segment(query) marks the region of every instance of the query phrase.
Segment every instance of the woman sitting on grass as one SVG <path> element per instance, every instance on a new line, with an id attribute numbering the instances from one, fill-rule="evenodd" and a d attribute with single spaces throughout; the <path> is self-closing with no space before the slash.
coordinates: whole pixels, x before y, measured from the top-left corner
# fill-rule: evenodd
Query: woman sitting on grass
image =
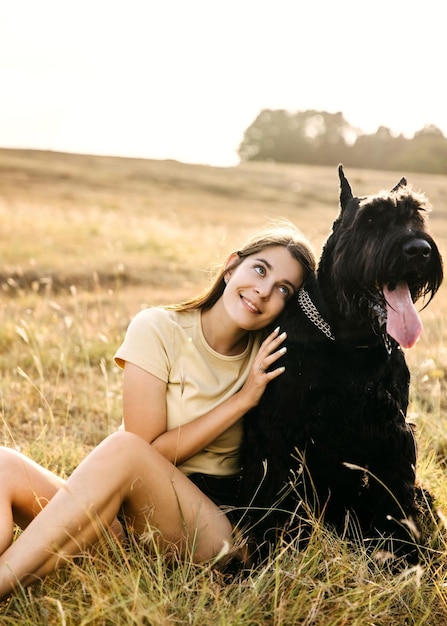
<path id="1" fill-rule="evenodd" d="M 224 511 L 236 503 L 238 460 L 243 415 L 258 403 L 268 383 L 285 371 L 282 367 L 271 368 L 284 352 L 285 335 L 278 327 L 261 342 L 262 330 L 271 325 L 316 265 L 309 243 L 290 223 L 281 223 L 260 233 L 227 259 L 209 290 L 199 297 L 178 305 L 142 310 L 131 322 L 124 342 L 116 354 L 116 361 L 124 370 L 123 408 L 124 428 L 109 436 L 88 455 L 66 482 L 16 451 L 5 448 L 0 449 L 0 469 L 2 480 L 0 496 L 0 598 L 8 595 L 18 583 L 26 585 L 46 576 L 67 558 L 77 555 L 94 543 L 107 527 L 119 534 L 117 515 L 124 516 L 128 529 L 138 535 L 147 534 L 149 526 L 158 530 L 153 536 L 160 546 L 198 562 L 214 558 L 226 548 L 229 553 L 237 553 L 231 514 Z M 12 540 L 14 522 L 24 529 L 16 541 Z"/>

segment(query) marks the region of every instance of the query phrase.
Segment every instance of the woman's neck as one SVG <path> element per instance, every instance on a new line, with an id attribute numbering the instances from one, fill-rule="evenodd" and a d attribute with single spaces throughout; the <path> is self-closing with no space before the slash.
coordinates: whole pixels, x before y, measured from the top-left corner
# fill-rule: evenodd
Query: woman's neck
<path id="1" fill-rule="evenodd" d="M 248 332 L 238 327 L 236 327 L 223 315 L 218 301 L 211 309 L 201 312 L 201 322 L 203 335 L 209 346 L 218 353 L 227 356 L 235 356 L 244 352 L 248 343 Z"/>

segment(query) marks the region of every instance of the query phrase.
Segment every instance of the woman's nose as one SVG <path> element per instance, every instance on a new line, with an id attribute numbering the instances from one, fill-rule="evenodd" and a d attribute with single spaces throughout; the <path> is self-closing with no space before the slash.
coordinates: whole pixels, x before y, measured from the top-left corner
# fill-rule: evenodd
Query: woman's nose
<path id="1" fill-rule="evenodd" d="M 261 285 L 256 285 L 254 289 L 257 294 L 263 299 L 265 299 L 269 297 L 271 292 L 271 286 L 263 282 Z"/>

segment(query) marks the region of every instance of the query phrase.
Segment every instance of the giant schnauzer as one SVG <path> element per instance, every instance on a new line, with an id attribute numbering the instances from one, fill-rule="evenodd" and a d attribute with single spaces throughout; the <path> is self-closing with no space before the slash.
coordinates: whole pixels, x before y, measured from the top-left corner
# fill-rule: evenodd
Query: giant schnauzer
<path id="1" fill-rule="evenodd" d="M 416 452 L 413 429 L 406 419 L 410 378 L 402 348 L 412 347 L 421 331 L 421 322 L 414 304 L 420 297 L 427 304 L 438 290 L 443 278 L 442 260 L 436 244 L 427 231 L 425 216 L 430 206 L 424 195 L 414 192 L 403 177 L 391 191 L 364 197 L 355 197 L 339 165 L 341 210 L 323 250 L 317 271 L 287 307 L 278 323 L 287 336 L 286 372 L 268 385 L 260 405 L 244 418 L 244 436 L 241 452 L 243 471 L 241 482 L 241 503 L 250 508 L 251 534 L 258 545 L 271 545 L 279 529 L 287 528 L 292 535 L 302 531 L 310 512 L 344 534 L 355 527 L 354 536 L 360 530 L 364 538 L 387 538 L 386 551 L 417 559 L 417 538 L 421 512 L 415 476 Z"/>

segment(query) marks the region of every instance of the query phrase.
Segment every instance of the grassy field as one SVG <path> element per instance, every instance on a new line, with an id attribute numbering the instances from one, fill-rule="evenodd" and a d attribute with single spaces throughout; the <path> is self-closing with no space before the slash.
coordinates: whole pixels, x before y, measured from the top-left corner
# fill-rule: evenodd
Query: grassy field
<path id="1" fill-rule="evenodd" d="M 187 165 L 172 161 L 150 161 L 0 149 L 0 306 L 1 443 L 16 447 L 66 477 L 94 445 L 119 425 L 121 418 L 121 373 L 113 364 L 113 355 L 131 318 L 141 307 L 177 301 L 200 290 L 208 279 L 208 272 L 248 236 L 272 218 L 288 217 L 308 235 L 318 253 L 338 212 L 337 164 L 328 168 L 252 163 L 229 169 Z M 372 564 L 365 553 L 353 551 L 317 523 L 308 548 L 299 553 L 283 545 L 270 563 L 246 577 L 228 583 L 213 568 L 182 563 L 168 567 L 160 554 L 148 557 L 137 544 L 125 552 L 106 542 L 100 549 L 46 579 L 46 583 L 14 595 L 0 607 L 1 625 L 145 625 L 188 624 L 200 626 L 231 625 L 387 626 L 447 624 L 447 574 L 444 568 L 415 567 L 395 576 Z M 447 513 L 446 290 L 446 284 L 422 315 L 425 329 L 418 344 L 406 354 L 412 373 L 410 416 L 417 423 L 420 455 L 418 474 L 434 493 L 442 512 Z M 439 176 L 411 175 L 408 181 L 427 194 L 434 207 L 429 225 L 445 258 L 447 249 L 447 178 Z M 393 186 L 405 172 L 345 171 L 358 196 Z"/>

